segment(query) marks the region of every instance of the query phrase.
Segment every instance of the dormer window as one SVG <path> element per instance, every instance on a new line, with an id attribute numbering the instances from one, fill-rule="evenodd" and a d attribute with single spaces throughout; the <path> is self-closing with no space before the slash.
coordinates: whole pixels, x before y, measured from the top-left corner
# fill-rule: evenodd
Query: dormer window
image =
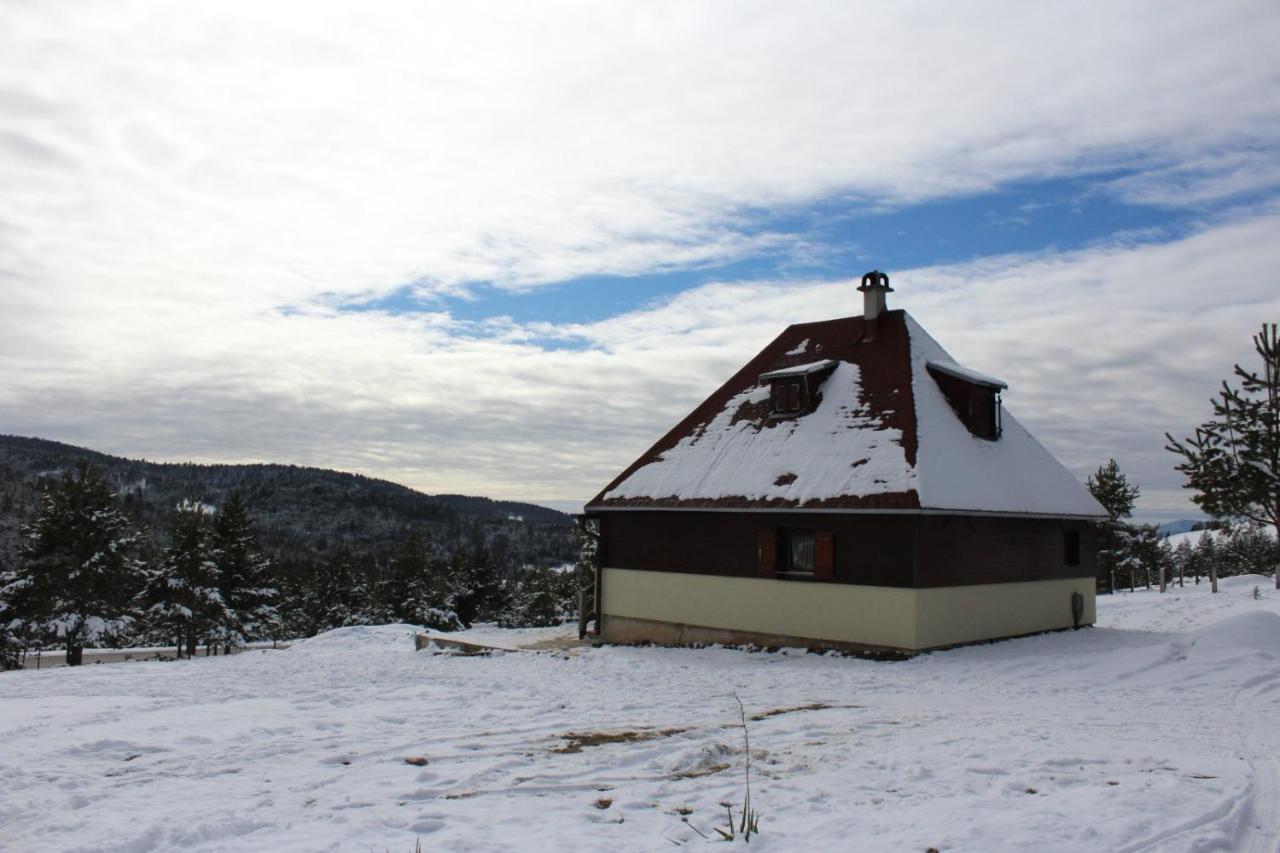
<path id="1" fill-rule="evenodd" d="M 777 417 L 794 416 L 807 410 L 820 384 L 819 380 L 835 366 L 835 362 L 829 359 L 780 369 L 761 374 L 760 381 L 770 383 L 770 415 Z"/>
<path id="2" fill-rule="evenodd" d="M 992 440 L 998 439 L 1002 431 L 1001 420 L 1001 398 L 998 390 L 984 387 L 979 387 L 970 392 L 969 430 L 976 436 Z"/>
<path id="3" fill-rule="evenodd" d="M 926 364 L 930 374 L 937 383 L 953 410 L 974 436 L 988 440 L 997 440 L 1002 433 L 1001 401 L 1000 392 L 1008 386 L 1003 381 L 949 362 L 930 361 Z"/>
<path id="4" fill-rule="evenodd" d="M 801 411 L 805 397 L 802 379 L 780 379 L 772 381 L 771 394 L 771 414 L 792 414 Z"/>

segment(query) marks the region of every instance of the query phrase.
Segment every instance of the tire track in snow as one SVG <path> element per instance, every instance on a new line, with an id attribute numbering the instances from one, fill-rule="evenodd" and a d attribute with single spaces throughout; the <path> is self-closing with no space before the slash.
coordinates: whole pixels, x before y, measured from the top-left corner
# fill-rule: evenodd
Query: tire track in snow
<path id="1" fill-rule="evenodd" d="M 1275 730 L 1275 720 L 1280 717 L 1276 707 L 1280 702 L 1280 674 L 1254 680 L 1254 684 L 1239 691 L 1232 700 L 1236 713 L 1236 732 L 1238 737 L 1247 737 L 1262 741 L 1262 748 L 1251 750 L 1249 759 L 1253 780 L 1247 809 L 1242 819 L 1235 847 L 1243 853 L 1277 853 L 1280 849 L 1280 739 Z M 1255 721 L 1262 721 L 1264 725 L 1258 726 Z"/>

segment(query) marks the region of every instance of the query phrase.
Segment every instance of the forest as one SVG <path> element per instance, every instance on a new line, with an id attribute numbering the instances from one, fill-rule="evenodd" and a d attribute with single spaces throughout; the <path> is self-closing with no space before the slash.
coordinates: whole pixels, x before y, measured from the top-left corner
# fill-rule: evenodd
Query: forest
<path id="1" fill-rule="evenodd" d="M 577 583 L 572 567 L 577 551 L 570 516 L 536 505 L 454 495 L 428 496 L 388 482 L 325 470 L 274 465 L 169 465 L 122 459 L 39 439 L 0 437 L 0 648 L 7 663 L 31 648 L 65 649 L 74 661 L 85 647 L 177 646 L 179 654 L 251 642 L 308 636 L 338 626 L 402 621 L 446 630 L 484 620 L 515 626 L 552 624 L 573 613 Z"/>

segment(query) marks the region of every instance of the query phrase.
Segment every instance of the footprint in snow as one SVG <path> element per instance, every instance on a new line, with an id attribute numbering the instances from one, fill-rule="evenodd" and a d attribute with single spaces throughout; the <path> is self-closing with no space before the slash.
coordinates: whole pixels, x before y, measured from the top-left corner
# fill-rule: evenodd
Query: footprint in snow
<path id="1" fill-rule="evenodd" d="M 436 832 L 443 828 L 445 824 L 442 819 L 435 817 L 426 817 L 417 820 L 409 826 L 409 830 L 415 833 L 422 834 L 427 834 Z"/>

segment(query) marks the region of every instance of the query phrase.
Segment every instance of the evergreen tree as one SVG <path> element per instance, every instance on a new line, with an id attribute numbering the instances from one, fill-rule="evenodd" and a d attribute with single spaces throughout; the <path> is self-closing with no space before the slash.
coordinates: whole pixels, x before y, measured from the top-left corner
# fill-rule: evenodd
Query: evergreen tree
<path id="1" fill-rule="evenodd" d="M 1185 575 L 1191 572 L 1193 568 L 1194 550 L 1189 541 L 1183 539 L 1172 553 L 1171 564 L 1176 569 L 1178 585 L 1183 587 Z"/>
<path id="2" fill-rule="evenodd" d="M 546 627 L 560 624 L 562 605 L 558 573 L 548 568 L 527 568 L 522 574 L 516 586 L 509 610 L 502 620 L 503 625 L 513 627 Z"/>
<path id="3" fill-rule="evenodd" d="M 1099 586 L 1106 586 L 1107 591 L 1112 594 L 1115 590 L 1117 570 L 1137 571 L 1136 556 L 1130 553 L 1133 531 L 1125 520 L 1130 516 L 1140 492 L 1139 487 L 1130 484 L 1114 459 L 1110 460 L 1087 479 L 1086 486 L 1108 513 L 1109 518 L 1099 525 L 1098 534 L 1097 569 Z"/>
<path id="4" fill-rule="evenodd" d="M 295 563 L 291 566 L 292 572 L 281 575 L 277 605 L 277 611 L 280 621 L 279 633 L 283 637 L 301 637 L 308 636 L 315 630 L 310 608 L 312 603 L 311 586 L 320 570 L 316 565 L 308 561 L 304 564 Z M 299 572 L 300 565 L 307 565 L 305 575 Z"/>
<path id="5" fill-rule="evenodd" d="M 380 587 L 379 598 L 382 616 L 386 619 L 418 625 L 437 630 L 456 630 L 462 627 L 461 620 L 449 609 L 450 592 L 445 563 L 429 559 L 424 536 L 416 530 L 403 540 L 389 562 Z"/>
<path id="6" fill-rule="evenodd" d="M 451 608 L 465 626 L 470 627 L 475 621 L 490 621 L 502 618 L 509 603 L 509 591 L 501 576 L 497 564 L 483 542 L 476 545 L 468 555 L 456 554 L 450 565 Z"/>
<path id="7" fill-rule="evenodd" d="M 1086 486 L 1097 501 L 1101 503 L 1113 520 L 1129 518 L 1140 495 L 1140 488 L 1129 483 L 1126 476 L 1120 471 L 1117 461 L 1112 458 L 1087 479 Z"/>
<path id="8" fill-rule="evenodd" d="M 1157 526 L 1148 524 L 1132 526 L 1126 539 L 1127 558 L 1132 559 L 1136 570 L 1142 573 L 1144 584 L 1149 590 L 1154 583 L 1159 583 L 1159 572 L 1167 559 L 1165 549 L 1162 548 Z"/>
<path id="9" fill-rule="evenodd" d="M 1220 551 L 1215 533 L 1206 532 L 1201 538 L 1196 549 L 1198 570 L 1197 583 L 1199 582 L 1199 574 L 1208 575 L 1212 592 L 1217 592 L 1218 568 L 1220 564 Z"/>
<path id="10" fill-rule="evenodd" d="M 429 566 L 423 537 L 419 531 L 413 530 L 399 545 L 389 561 L 379 586 L 379 602 L 383 617 L 388 620 L 411 623 L 415 622 L 415 614 L 429 600 L 428 583 Z"/>
<path id="11" fill-rule="evenodd" d="M 137 541 L 101 472 L 82 459 L 74 471 L 66 470 L 58 483 L 45 489 L 35 521 L 25 529 L 19 564 L 2 592 L 14 614 L 12 620 L 19 629 L 66 644 L 68 665 L 80 665 L 84 646 L 89 642 L 114 644 L 133 622 L 132 603 L 142 575 L 133 553 Z"/>
<path id="12" fill-rule="evenodd" d="M 373 621 L 369 612 L 372 600 L 367 579 L 362 571 L 347 552 L 341 550 L 318 570 L 306 595 L 306 606 L 309 624 L 308 635 L 351 625 L 369 624 Z"/>
<path id="13" fill-rule="evenodd" d="M 9 566 L 7 561 L 0 555 L 0 671 L 18 668 L 23 643 L 15 631 L 21 624 L 16 613 L 10 605 L 7 590 L 10 584 L 16 581 L 16 574 Z"/>
<path id="14" fill-rule="evenodd" d="M 1265 529 L 1253 524 L 1238 524 L 1223 533 L 1219 551 L 1221 566 L 1220 572 L 1223 577 L 1247 574 L 1270 574 L 1280 560 L 1280 545 Z"/>
<path id="15" fill-rule="evenodd" d="M 599 616 L 595 613 L 596 595 L 596 579 L 599 557 L 600 523 L 599 519 L 582 516 L 575 516 L 573 523 L 577 547 L 577 559 L 573 575 L 575 589 L 573 593 L 575 601 L 571 608 L 578 613 L 579 640 L 585 637 L 592 622 L 599 628 Z"/>
<path id="16" fill-rule="evenodd" d="M 226 606 L 229 638 L 232 642 L 242 643 L 250 640 L 280 637 L 281 623 L 276 603 L 280 593 L 271 575 L 270 563 L 258 552 L 255 538 L 246 508 L 239 495 L 233 493 L 216 515 L 212 523 L 211 556 L 217 568 L 220 593 Z"/>
<path id="17" fill-rule="evenodd" d="M 163 551 L 159 564 L 149 573 L 144 598 L 149 619 L 177 639 L 179 657 L 185 644 L 187 656 L 192 656 L 201 641 L 225 641 L 231 629 L 229 614 L 220 589 L 219 569 L 212 556 L 211 530 L 205 511 L 200 505 L 188 502 L 179 506 L 171 519 L 171 545 Z"/>
<path id="18" fill-rule="evenodd" d="M 1242 519 L 1272 528 L 1280 538 L 1280 340 L 1276 324 L 1264 324 L 1252 341 L 1262 364 L 1262 371 L 1251 371 L 1237 364 L 1233 370 L 1241 385 L 1235 389 L 1225 380 L 1217 397 L 1212 402 L 1213 416 L 1195 430 L 1195 435 L 1180 443 L 1166 432 L 1167 449 L 1183 458 L 1177 469 L 1186 476 L 1185 486 L 1195 491 L 1194 501 L 1211 516 L 1220 520 Z M 1276 587 L 1280 590 L 1280 570 L 1273 566 Z"/>

